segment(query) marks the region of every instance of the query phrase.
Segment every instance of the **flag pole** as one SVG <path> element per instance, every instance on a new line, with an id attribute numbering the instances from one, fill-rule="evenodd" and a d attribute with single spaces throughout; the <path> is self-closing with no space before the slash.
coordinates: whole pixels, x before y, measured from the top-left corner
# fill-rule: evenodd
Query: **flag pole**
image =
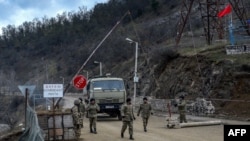
<path id="1" fill-rule="evenodd" d="M 230 20 L 229 27 L 229 31 L 230 41 L 231 45 L 235 45 L 235 41 L 233 33 L 233 29 L 232 16 L 232 11 L 230 14 Z"/>
<path id="2" fill-rule="evenodd" d="M 232 25 L 232 13 L 231 11 L 230 18 L 231 18 L 230 21 Z"/>

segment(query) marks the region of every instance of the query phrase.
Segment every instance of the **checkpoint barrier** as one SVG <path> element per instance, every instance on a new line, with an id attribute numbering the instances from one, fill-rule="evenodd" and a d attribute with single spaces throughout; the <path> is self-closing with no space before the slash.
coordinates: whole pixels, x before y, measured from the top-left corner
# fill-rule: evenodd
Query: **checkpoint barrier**
<path id="1" fill-rule="evenodd" d="M 71 112 L 64 112 L 58 111 L 54 112 L 50 111 L 39 111 L 37 112 L 38 120 L 39 124 L 45 135 L 44 136 L 45 140 L 50 140 L 56 138 L 56 140 L 70 140 L 75 139 L 75 137 L 73 129 L 73 122 Z"/>

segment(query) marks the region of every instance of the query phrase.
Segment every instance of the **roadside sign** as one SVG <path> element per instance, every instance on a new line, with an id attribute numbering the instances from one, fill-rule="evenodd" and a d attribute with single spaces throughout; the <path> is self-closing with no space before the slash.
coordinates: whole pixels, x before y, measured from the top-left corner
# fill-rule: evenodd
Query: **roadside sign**
<path id="1" fill-rule="evenodd" d="M 34 85 L 19 85 L 18 87 L 24 97 L 26 93 L 25 94 L 26 90 L 27 89 L 28 89 L 29 95 L 30 98 L 33 93 L 36 86 Z"/>
<path id="2" fill-rule="evenodd" d="M 59 97 L 63 97 L 63 84 L 43 84 L 43 96 L 49 98 Z"/>
<path id="3" fill-rule="evenodd" d="M 74 77 L 73 82 L 74 87 L 78 89 L 82 89 L 86 86 L 87 82 L 87 79 L 82 75 L 78 75 Z"/>

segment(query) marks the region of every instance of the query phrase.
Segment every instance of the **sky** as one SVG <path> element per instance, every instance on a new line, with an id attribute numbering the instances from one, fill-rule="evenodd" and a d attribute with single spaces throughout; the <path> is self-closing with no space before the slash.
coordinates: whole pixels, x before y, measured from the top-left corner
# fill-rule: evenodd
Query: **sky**
<path id="1" fill-rule="evenodd" d="M 35 18 L 37 18 L 40 20 L 45 16 L 48 18 L 52 17 L 56 17 L 57 14 L 60 14 L 64 12 L 75 12 L 79 11 L 79 7 L 86 6 L 88 11 L 92 9 L 96 4 L 100 3 L 104 3 L 108 1 L 109 0 L 0 0 L 0 35 L 2 32 L 2 28 L 7 26 L 8 25 L 13 25 L 17 27 L 26 21 L 31 21 Z"/>

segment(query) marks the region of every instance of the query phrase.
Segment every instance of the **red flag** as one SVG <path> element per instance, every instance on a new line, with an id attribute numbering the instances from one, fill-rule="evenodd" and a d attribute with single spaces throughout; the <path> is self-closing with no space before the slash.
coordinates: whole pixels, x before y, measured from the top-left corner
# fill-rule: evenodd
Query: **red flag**
<path id="1" fill-rule="evenodd" d="M 219 12 L 217 16 L 220 18 L 228 14 L 232 11 L 232 8 L 230 4 L 228 4 L 223 10 Z"/>

